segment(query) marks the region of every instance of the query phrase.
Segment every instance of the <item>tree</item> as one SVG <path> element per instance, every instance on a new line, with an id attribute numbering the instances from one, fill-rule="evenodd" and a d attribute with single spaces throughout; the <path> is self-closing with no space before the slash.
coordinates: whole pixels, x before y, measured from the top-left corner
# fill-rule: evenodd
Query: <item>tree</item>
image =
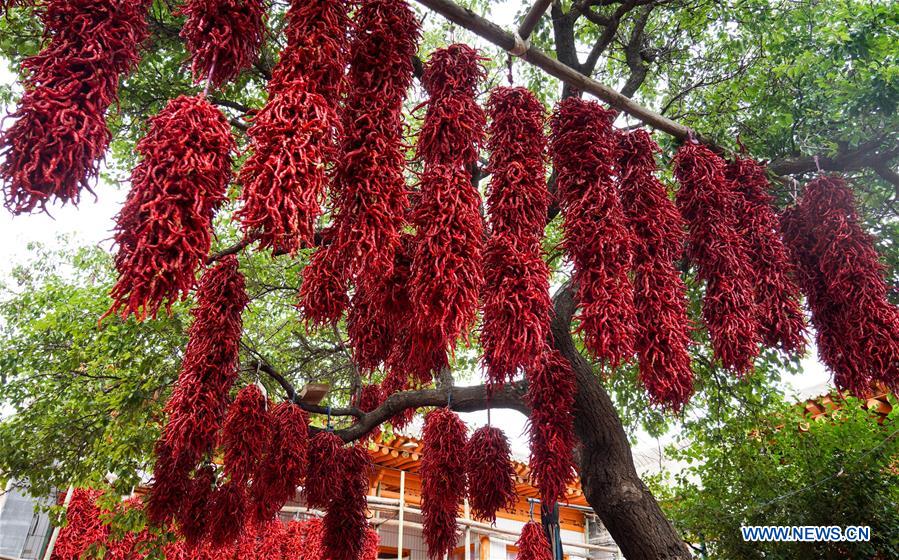
<path id="1" fill-rule="evenodd" d="M 894 284 L 897 270 L 895 203 L 897 52 L 884 21 L 897 21 L 899 9 L 890 2 L 781 6 L 762 1 L 731 3 L 653 0 L 648 2 L 555 2 L 530 39 L 570 68 L 599 80 L 729 148 L 742 141 L 754 157 L 773 159 L 771 169 L 780 175 L 776 190 L 781 205 L 793 195 L 791 178 L 805 178 L 819 166 L 853 176 L 868 226 L 877 238 Z M 36 489 L 93 478 L 106 468 L 118 471 L 125 485 L 148 462 L 153 434 L 167 390 L 174 378 L 187 319 L 180 305 L 171 317 L 139 325 L 127 320 L 96 330 L 93 321 L 107 307 L 105 296 L 110 284 L 109 260 L 93 251 L 74 256 L 75 268 L 69 277 L 54 270 L 50 255 L 19 271 L 17 294 L 4 302 L 4 359 L 8 379 L 1 396 L 18 410 L 0 426 L 4 473 L 31 481 Z M 626 430 L 642 425 L 659 434 L 679 418 L 647 407 L 633 368 L 624 367 L 605 379 L 598 375 L 601 366 L 585 359 L 570 329 L 575 306 L 570 285 L 555 292 L 554 341 L 577 374 L 576 430 L 580 441 L 580 473 L 588 499 L 629 558 L 685 558 L 687 550 L 633 467 Z M 326 378 L 334 387 L 332 405 L 347 405 L 358 381 L 343 342 L 342 326 L 309 335 L 298 320 L 291 295 L 298 289 L 299 270 L 309 262 L 308 251 L 293 259 L 253 253 L 228 224 L 230 204 L 217 224 L 217 250 L 239 251 L 253 302 L 246 315 L 242 374 L 248 380 L 263 372 L 272 390 L 290 390 L 300 382 Z M 152 40 L 137 71 L 123 83 L 121 107 L 111 118 L 116 132 L 109 174 L 116 178 L 133 165 L 133 148 L 148 115 L 157 113 L 168 98 L 197 90 L 181 67 L 186 55 L 178 38 L 179 22 L 166 2 L 157 2 L 151 11 Z M 774 383 L 782 370 L 793 371 L 797 362 L 772 353 L 764 354 L 751 381 L 740 383 L 714 365 L 705 333 L 697 330 L 694 360 L 698 391 L 691 406 L 711 413 Z M 452 376 L 435 388 L 399 393 L 368 415 L 347 406 L 332 411 L 360 421 L 338 431 L 348 441 L 404 408 L 443 405 L 452 390 L 455 410 L 474 410 L 487 406 L 483 386 L 451 388 Z M 244 116 L 262 105 L 263 92 L 282 42 L 283 6 L 276 5 L 269 25 L 272 37 L 255 67 L 211 97 L 230 117 L 243 145 Z M 2 54 L 15 63 L 37 50 L 39 33 L 31 9 L 13 9 L 2 23 Z M 518 75 L 548 103 L 576 92 L 527 66 L 518 66 Z M 527 411 L 522 397 L 525 385 L 517 382 L 491 398 L 490 404 Z M 551 221 L 546 242 L 556 278 L 564 281 L 565 270 L 556 250 L 560 224 Z M 421 54 L 445 43 L 448 25 L 430 19 Z M 471 375 L 478 352 L 461 352 L 452 369 L 455 376 Z M 493 82 L 498 81 L 506 57 L 486 47 Z M 703 289 L 686 270 L 696 309 Z M 76 308 L 63 302 L 65 293 L 79 294 L 84 305 Z M 57 433 L 69 434 L 76 446 L 51 438 Z M 57 345 L 46 346 L 48 332 L 60 337 Z M 38 310 L 45 320 L 30 320 L 29 310 Z M 670 153 L 676 142 L 660 138 Z M 488 6 L 475 4 L 472 9 L 484 13 Z"/>
<path id="2" fill-rule="evenodd" d="M 851 397 L 840 403 L 840 409 L 811 421 L 802 408 L 783 402 L 773 403 L 770 411 L 760 419 L 754 411 L 737 410 L 716 429 L 706 425 L 688 430 L 692 446 L 672 452 L 672 457 L 691 464 L 671 480 L 662 504 L 673 521 L 695 543 L 704 543 L 710 558 L 814 558 L 837 554 L 844 558 L 896 558 L 899 553 L 895 546 L 899 522 L 895 506 L 898 491 L 895 460 L 899 453 L 894 411 L 883 418 L 864 408 L 864 402 Z M 744 543 L 740 530 L 740 525 L 814 525 L 827 526 L 870 525 L 872 541 L 864 543 Z"/>

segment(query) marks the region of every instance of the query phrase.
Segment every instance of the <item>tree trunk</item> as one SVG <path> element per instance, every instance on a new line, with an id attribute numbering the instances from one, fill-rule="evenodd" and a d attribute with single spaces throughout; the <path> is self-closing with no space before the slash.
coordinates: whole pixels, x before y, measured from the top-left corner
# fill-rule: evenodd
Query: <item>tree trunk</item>
<path id="1" fill-rule="evenodd" d="M 556 296 L 556 314 L 552 327 L 555 346 L 571 364 L 576 375 L 578 387 L 575 406 L 575 429 L 581 444 L 579 473 L 586 498 L 628 560 L 676 560 L 688 559 L 692 556 L 648 489 L 636 472 L 627 436 L 609 396 L 599 382 L 590 365 L 576 349 L 569 330 L 574 307 L 574 299 L 570 288 L 563 288 Z"/>

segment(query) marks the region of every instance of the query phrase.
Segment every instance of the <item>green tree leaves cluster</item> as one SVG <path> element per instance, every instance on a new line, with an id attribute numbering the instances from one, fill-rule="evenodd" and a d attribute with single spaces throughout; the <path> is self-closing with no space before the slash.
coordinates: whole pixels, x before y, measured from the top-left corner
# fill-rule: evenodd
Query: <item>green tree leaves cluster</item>
<path id="1" fill-rule="evenodd" d="M 899 414 L 897 407 L 882 421 L 858 399 L 847 398 L 839 410 L 811 421 L 800 405 L 792 405 L 776 398 L 761 414 L 750 408 L 733 410 L 726 421 L 714 427 L 707 424 L 696 425 L 684 434 L 691 445 L 673 448 L 670 456 L 689 465 L 672 479 L 656 486 L 664 509 L 689 542 L 704 550 L 708 559 L 753 559 L 802 560 L 814 558 L 887 559 L 899 558 Z M 869 543 L 775 543 L 743 542 L 740 525 L 775 525 L 870 526 L 872 535 Z"/>

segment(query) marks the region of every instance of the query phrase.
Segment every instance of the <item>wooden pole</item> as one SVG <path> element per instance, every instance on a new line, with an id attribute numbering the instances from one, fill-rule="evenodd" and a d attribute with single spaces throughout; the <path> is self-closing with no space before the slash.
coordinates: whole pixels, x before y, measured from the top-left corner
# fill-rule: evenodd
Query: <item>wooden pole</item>
<path id="1" fill-rule="evenodd" d="M 527 44 L 518 34 L 508 32 L 492 22 L 457 4 L 451 0 L 416 0 L 422 5 L 440 14 L 449 20 L 465 28 L 488 41 L 519 57 L 576 89 L 589 93 L 606 102 L 612 107 L 633 117 L 647 125 L 682 140 L 686 140 L 692 136 L 698 138 L 697 134 L 689 128 L 637 103 L 613 89 L 583 74 L 551 57 L 536 47 Z M 707 144 L 714 144 L 703 139 Z"/>
<path id="2" fill-rule="evenodd" d="M 471 527 L 466 525 L 465 532 L 465 539 L 464 543 L 465 551 L 463 557 L 466 560 L 473 560 L 471 557 Z M 464 500 L 464 517 L 466 521 L 471 520 L 470 513 L 470 507 L 469 502 L 467 496 Z"/>
<path id="3" fill-rule="evenodd" d="M 43 560 L 49 560 L 52 556 L 61 529 L 57 526 L 53 530 L 45 552 L 43 556 Z M 68 489 L 63 503 L 64 509 L 67 509 L 72 499 L 74 491 L 74 486 L 70 486 Z"/>
<path id="4" fill-rule="evenodd" d="M 404 521 L 405 499 L 405 470 L 400 470 L 400 489 L 399 506 L 398 519 L 397 556 L 398 560 L 403 560 L 403 539 Z"/>

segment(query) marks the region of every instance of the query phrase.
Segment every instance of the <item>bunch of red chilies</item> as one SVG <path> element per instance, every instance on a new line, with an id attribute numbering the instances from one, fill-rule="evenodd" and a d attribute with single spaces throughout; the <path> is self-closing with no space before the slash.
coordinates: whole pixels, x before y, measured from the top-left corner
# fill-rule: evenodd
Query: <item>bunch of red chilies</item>
<path id="1" fill-rule="evenodd" d="M 393 0 L 370 0 L 362 2 L 354 20 L 355 33 L 351 46 L 350 66 L 347 78 L 347 97 L 343 114 L 344 132 L 340 160 L 335 171 L 332 195 L 334 209 L 332 258 L 341 265 L 346 284 L 354 283 L 355 290 L 348 318 L 348 332 L 355 361 L 363 371 L 370 372 L 386 359 L 392 344 L 394 330 L 399 323 L 392 321 L 395 311 L 393 293 L 396 288 L 394 266 L 400 252 L 404 251 L 403 228 L 407 226 L 409 201 L 404 173 L 405 163 L 403 140 L 403 105 L 413 78 L 412 60 L 417 49 L 419 26 L 416 15 L 406 3 Z"/>
<path id="2" fill-rule="evenodd" d="M 248 301 L 236 258 L 230 255 L 205 272 L 198 289 L 196 305 L 192 311 L 194 321 L 190 328 L 189 339 L 176 386 L 166 406 L 168 421 L 156 446 L 155 480 L 148 507 L 148 516 L 156 524 L 163 525 L 175 517 L 183 528 L 202 527 L 206 512 L 197 517 L 198 500 L 208 500 L 216 479 L 209 480 L 209 471 L 201 466 L 215 448 L 228 406 L 228 394 L 237 376 L 239 348 L 242 331 L 242 312 Z"/>
<path id="3" fill-rule="evenodd" d="M 602 107 L 596 102 L 571 97 L 560 102 L 551 120 L 551 138 L 550 151 L 557 176 L 557 198 L 563 216 L 564 246 L 574 266 L 573 280 L 577 286 L 579 303 L 578 330 L 583 333 L 585 346 L 597 358 L 614 367 L 629 359 L 634 349 L 635 312 L 633 298 L 633 287 L 628 277 L 635 239 L 625 217 L 615 184 L 614 175 L 617 167 L 618 145 L 612 126 L 615 113 Z"/>
<path id="4" fill-rule="evenodd" d="M 805 326 L 800 304 L 799 288 L 794 280 L 795 268 L 789 259 L 780 231 L 780 225 L 773 205 L 774 199 L 768 192 L 769 185 L 764 166 L 750 159 L 739 158 L 728 164 L 726 176 L 740 198 L 737 203 L 738 227 L 744 236 L 755 277 L 754 295 L 760 333 L 763 343 L 769 347 L 780 347 L 786 354 L 803 355 L 805 348 Z"/>
<path id="5" fill-rule="evenodd" d="M 523 528 L 519 539 L 516 544 L 518 548 L 518 554 L 515 560 L 552 560 L 554 556 L 542 525 L 533 521 L 529 521 Z"/>
<path id="6" fill-rule="evenodd" d="M 256 115 L 248 132 L 252 153 L 242 168 L 239 179 L 243 187 L 241 197 L 243 204 L 237 215 L 246 234 L 258 237 L 261 247 L 270 247 L 277 253 L 295 253 L 300 247 L 314 245 L 314 226 L 320 214 L 327 184 L 327 169 L 337 157 L 337 141 L 340 128 L 337 104 L 343 92 L 343 79 L 348 47 L 347 31 L 349 24 L 346 3 L 339 0 L 316 0 L 309 2 L 294 0 L 290 4 L 285 32 L 287 44 L 269 82 L 269 99 L 264 108 Z"/>
<path id="7" fill-rule="evenodd" d="M 189 0 L 179 12 L 187 17 L 180 34 L 191 56 L 191 68 L 196 81 L 206 80 L 215 88 L 233 79 L 256 62 L 263 42 L 265 30 L 264 19 L 265 12 L 262 0 Z"/>
<path id="8" fill-rule="evenodd" d="M 740 198 L 726 177 L 726 162 L 706 146 L 687 141 L 678 151 L 674 160 L 674 172 L 681 186 L 677 194 L 677 203 L 689 227 L 688 257 L 697 267 L 697 277 L 705 282 L 703 313 L 715 354 L 724 367 L 743 375 L 748 373 L 760 349 L 760 326 L 754 302 L 754 272 L 745 237 L 740 234 L 738 212 L 742 206 Z"/>
<path id="9" fill-rule="evenodd" d="M 4 184 L 5 205 L 12 213 L 19 214 L 45 209 L 52 200 L 77 204 L 82 188 L 91 192 L 91 183 L 97 179 L 99 164 L 112 138 L 105 119 L 108 108 L 118 100 L 119 79 L 136 65 L 139 59 L 139 48 L 148 35 L 147 12 L 150 2 L 146 0 L 45 0 L 40 11 L 46 45 L 40 53 L 25 60 L 22 67 L 26 72 L 25 93 L 17 110 L 10 115 L 16 121 L 0 134 L 0 179 Z"/>
<path id="10" fill-rule="evenodd" d="M 454 550 L 457 542 L 457 521 L 458 509 L 467 491 L 465 450 L 467 437 L 467 428 L 460 418 L 448 408 L 438 408 L 428 414 L 425 419 L 420 473 L 421 477 L 421 507 L 423 522 L 423 534 L 430 559 L 435 560 L 443 558 Z"/>
<path id="11" fill-rule="evenodd" d="M 448 366 L 448 354 L 475 321 L 483 279 L 482 268 L 483 221 L 480 212 L 480 195 L 471 178 L 472 166 L 476 164 L 484 138 L 486 116 L 475 100 L 477 86 L 486 75 L 480 54 L 469 46 L 456 44 L 434 52 L 424 68 L 422 82 L 430 97 L 417 146 L 417 156 L 425 164 L 420 179 L 420 191 L 412 220 L 417 232 L 413 250 L 409 289 L 413 309 L 410 339 L 411 352 L 407 357 L 409 372 L 420 381 L 430 381 L 432 372 Z"/>
<path id="12" fill-rule="evenodd" d="M 545 171 L 546 158 L 545 109 L 535 95 L 525 88 L 498 87 L 492 91 L 488 104 L 491 121 L 488 138 L 490 183 L 487 196 L 491 230 L 484 256 L 483 323 L 481 341 L 488 383 L 494 385 L 512 380 L 522 369 L 531 366 L 546 344 L 552 303 L 549 296 L 549 268 L 542 258 L 541 245 L 548 212 L 549 200 Z"/>
<path id="13" fill-rule="evenodd" d="M 185 298 L 196 283 L 196 273 L 206 260 L 212 243 L 212 219 L 225 198 L 231 176 L 232 154 L 236 148 L 227 118 L 203 97 L 181 96 L 169 102 L 161 112 L 150 119 L 148 133 L 135 147 L 142 159 L 132 172 L 130 192 L 117 218 L 115 238 L 118 249 L 115 265 L 120 277 L 110 293 L 114 302 L 107 315 L 118 313 L 124 318 L 133 313 L 140 320 L 155 316 L 162 304 L 169 308 L 175 301 Z"/>
<path id="14" fill-rule="evenodd" d="M 798 279 L 805 293 L 817 335 L 817 345 L 822 361 L 833 371 L 836 385 L 858 395 L 868 395 L 880 383 L 895 391 L 899 386 L 899 312 L 886 298 L 888 289 L 883 277 L 883 266 L 880 262 L 872 239 L 862 228 L 852 192 L 842 178 L 829 175 L 822 175 L 809 183 L 800 202 L 783 213 L 782 220 L 784 235 L 798 269 Z"/>
<path id="15" fill-rule="evenodd" d="M 637 130 L 619 135 L 619 187 L 624 210 L 636 239 L 634 247 L 634 301 L 637 325 L 635 347 L 639 362 L 639 376 L 652 402 L 678 410 L 687 403 L 694 390 L 689 351 L 690 337 L 685 285 L 675 264 L 681 257 L 684 240 L 684 222 L 663 185 L 655 176 L 656 167 L 655 154 L 660 150 L 646 131 Z"/>

